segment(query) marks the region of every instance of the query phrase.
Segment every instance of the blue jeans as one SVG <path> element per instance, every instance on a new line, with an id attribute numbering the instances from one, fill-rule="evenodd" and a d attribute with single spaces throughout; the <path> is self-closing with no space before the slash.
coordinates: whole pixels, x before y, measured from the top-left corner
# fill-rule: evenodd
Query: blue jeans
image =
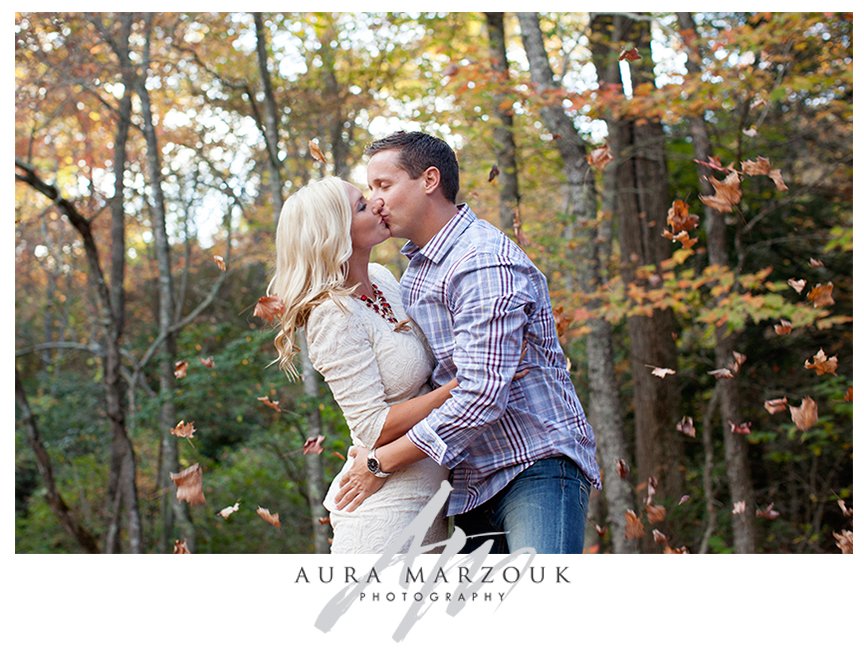
<path id="1" fill-rule="evenodd" d="M 462 552 L 470 553 L 489 539 L 493 540 L 492 553 L 510 553 L 526 547 L 533 548 L 538 554 L 575 554 L 583 552 L 584 534 L 591 485 L 581 470 L 570 458 L 559 456 L 537 461 L 518 475 L 490 500 L 470 511 L 456 516 L 453 522 L 469 536 Z M 502 531 L 504 535 L 487 536 Z"/>

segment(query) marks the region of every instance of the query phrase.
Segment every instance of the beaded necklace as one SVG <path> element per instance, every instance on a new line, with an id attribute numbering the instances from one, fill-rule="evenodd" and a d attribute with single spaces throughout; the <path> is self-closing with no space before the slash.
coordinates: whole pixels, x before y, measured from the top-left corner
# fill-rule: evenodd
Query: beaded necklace
<path id="1" fill-rule="evenodd" d="M 383 318 L 387 321 L 393 324 L 397 324 L 398 320 L 395 315 L 390 305 L 376 284 L 372 283 L 372 287 L 373 299 L 364 294 L 359 295 L 359 299 L 372 309 Z"/>

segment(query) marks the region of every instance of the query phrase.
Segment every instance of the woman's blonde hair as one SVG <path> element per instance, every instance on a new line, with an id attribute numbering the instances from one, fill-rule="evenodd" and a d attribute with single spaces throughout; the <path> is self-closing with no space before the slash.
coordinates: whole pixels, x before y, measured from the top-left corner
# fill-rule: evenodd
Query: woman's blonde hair
<path id="1" fill-rule="evenodd" d="M 347 263 L 352 253 L 350 231 L 352 212 L 344 181 L 336 177 L 327 177 L 308 184 L 289 197 L 282 207 L 276 231 L 276 267 L 274 276 L 267 288 L 267 295 L 278 296 L 285 305 L 274 342 L 278 355 L 276 361 L 281 369 L 294 381 L 299 377 L 294 361 L 298 348 L 294 341 L 297 330 L 304 327 L 312 309 L 325 300 L 350 295 L 351 289 L 344 286 L 347 273 Z"/>

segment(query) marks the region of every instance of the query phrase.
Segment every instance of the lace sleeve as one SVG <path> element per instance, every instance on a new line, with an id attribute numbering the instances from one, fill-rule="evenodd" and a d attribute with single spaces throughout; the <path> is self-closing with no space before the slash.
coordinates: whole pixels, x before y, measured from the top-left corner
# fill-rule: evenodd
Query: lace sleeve
<path id="1" fill-rule="evenodd" d="M 375 355 L 370 340 L 361 320 L 332 301 L 327 301 L 314 309 L 308 319 L 306 330 L 307 343 L 311 362 L 318 372 L 322 374 L 345 418 L 355 442 L 370 448 L 374 446 L 379 436 L 389 410 Z"/>

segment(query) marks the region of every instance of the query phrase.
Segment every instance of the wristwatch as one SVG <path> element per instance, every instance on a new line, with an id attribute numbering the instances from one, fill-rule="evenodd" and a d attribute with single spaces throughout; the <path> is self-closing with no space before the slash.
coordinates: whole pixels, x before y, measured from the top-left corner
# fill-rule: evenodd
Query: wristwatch
<path id="1" fill-rule="evenodd" d="M 388 478 L 393 472 L 383 472 L 381 469 L 380 463 L 376 455 L 376 449 L 372 448 L 367 457 L 367 469 L 375 476 L 379 478 Z"/>

